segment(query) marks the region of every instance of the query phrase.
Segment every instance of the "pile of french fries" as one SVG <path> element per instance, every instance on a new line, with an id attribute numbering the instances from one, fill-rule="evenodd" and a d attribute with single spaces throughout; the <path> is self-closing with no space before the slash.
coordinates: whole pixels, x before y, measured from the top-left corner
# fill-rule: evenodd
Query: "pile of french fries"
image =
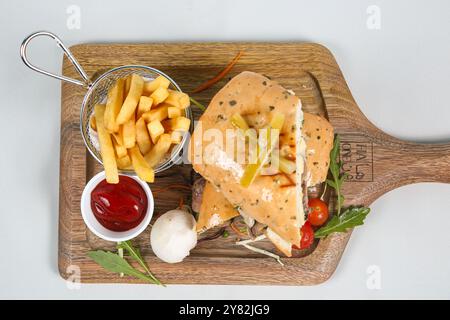
<path id="1" fill-rule="evenodd" d="M 139 74 L 133 74 L 125 78 L 119 79 L 108 92 L 106 104 L 99 104 L 95 106 L 94 114 L 90 120 L 90 127 L 97 132 L 100 146 L 100 151 L 108 183 L 115 184 L 119 182 L 118 169 L 126 170 L 133 169 L 141 180 L 149 182 L 154 182 L 154 167 L 159 164 L 169 151 L 172 144 L 179 144 L 184 134 L 190 127 L 190 119 L 184 117 L 186 108 L 191 104 L 188 94 L 169 89 L 170 81 L 162 76 L 147 82 Z"/>

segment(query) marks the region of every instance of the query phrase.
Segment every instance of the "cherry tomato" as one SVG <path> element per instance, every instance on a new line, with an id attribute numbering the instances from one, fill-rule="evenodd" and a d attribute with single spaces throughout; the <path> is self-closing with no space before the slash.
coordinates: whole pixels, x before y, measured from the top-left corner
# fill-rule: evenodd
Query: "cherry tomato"
<path id="1" fill-rule="evenodd" d="M 308 219 L 312 225 L 318 227 L 323 225 L 328 219 L 329 214 L 328 211 L 328 205 L 323 201 L 318 198 L 311 198 L 308 202 L 308 207 L 310 208 L 310 212 L 308 216 Z"/>
<path id="2" fill-rule="evenodd" d="M 314 232 L 310 222 L 306 221 L 300 230 L 301 234 L 300 248 L 299 246 L 293 245 L 293 248 L 298 249 L 305 249 L 309 248 L 314 241 Z"/>

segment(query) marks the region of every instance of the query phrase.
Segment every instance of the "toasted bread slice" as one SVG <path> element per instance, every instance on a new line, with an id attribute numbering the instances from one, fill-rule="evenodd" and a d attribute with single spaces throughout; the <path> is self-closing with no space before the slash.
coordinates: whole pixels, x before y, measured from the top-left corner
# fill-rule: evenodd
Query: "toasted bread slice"
<path id="1" fill-rule="evenodd" d="M 206 182 L 203 192 L 201 205 L 198 219 L 196 227 L 198 232 L 202 232 L 219 225 L 239 215 L 238 211 L 234 209 L 230 202 L 224 197 L 222 193 L 213 186 L 210 182 Z"/>

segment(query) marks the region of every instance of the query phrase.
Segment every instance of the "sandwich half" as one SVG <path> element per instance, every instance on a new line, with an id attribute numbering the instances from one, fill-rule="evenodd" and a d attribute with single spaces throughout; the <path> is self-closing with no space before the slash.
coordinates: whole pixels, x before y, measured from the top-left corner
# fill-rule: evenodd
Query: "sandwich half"
<path id="1" fill-rule="evenodd" d="M 277 83 L 259 74 L 251 72 L 243 72 L 235 77 L 215 95 L 196 127 L 190 143 L 189 156 L 195 170 L 208 182 L 204 184 L 197 229 L 200 232 L 220 224 L 240 214 L 248 216 L 267 227 L 265 234 L 285 256 L 291 256 L 291 245 L 299 245 L 301 237 L 300 228 L 304 224 L 307 213 L 307 187 L 315 185 L 326 179 L 329 162 L 329 155 L 333 142 L 333 129 L 326 119 L 319 116 L 302 112 L 300 99 Z M 239 145 L 239 139 L 248 139 L 236 133 L 236 115 L 245 122 L 245 126 L 260 132 L 271 125 L 275 119 L 281 115 L 284 120 L 278 136 L 277 154 L 283 163 L 287 163 L 292 169 L 281 171 L 270 163 L 262 164 L 250 184 L 243 183 L 249 164 L 241 160 L 247 156 L 239 157 L 241 151 L 230 147 L 230 136 L 236 139 L 235 145 Z"/>

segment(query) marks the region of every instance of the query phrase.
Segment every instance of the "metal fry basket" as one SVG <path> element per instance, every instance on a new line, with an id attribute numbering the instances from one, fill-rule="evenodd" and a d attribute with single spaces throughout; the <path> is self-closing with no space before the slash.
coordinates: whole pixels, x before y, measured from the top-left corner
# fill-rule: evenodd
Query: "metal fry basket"
<path id="1" fill-rule="evenodd" d="M 54 78 L 77 85 L 85 87 L 87 91 L 85 95 L 81 106 L 80 121 L 80 130 L 85 144 L 90 153 L 98 162 L 102 163 L 101 155 L 96 133 L 90 127 L 89 122 L 94 110 L 94 106 L 99 103 L 105 103 L 108 91 L 115 83 L 118 79 L 123 78 L 131 74 L 140 74 L 147 82 L 161 75 L 167 78 L 170 82 L 171 89 L 182 92 L 177 83 L 164 73 L 154 68 L 140 65 L 130 65 L 114 68 L 104 73 L 92 82 L 81 66 L 69 50 L 55 34 L 45 31 L 41 31 L 32 34 L 25 38 L 21 46 L 20 52 L 23 62 L 31 69 L 35 71 Z M 27 56 L 27 47 L 31 40 L 40 36 L 52 37 L 59 46 L 80 75 L 83 80 L 79 80 L 52 73 L 39 68 L 30 63 Z M 187 144 L 189 137 L 189 132 L 185 132 L 181 142 L 173 147 L 169 156 L 154 168 L 155 173 L 159 173 L 182 161 L 183 151 L 183 147 Z M 185 116 L 191 120 L 191 131 L 192 129 L 193 119 L 190 106 L 184 110 Z M 135 175 L 134 170 L 120 170 L 123 173 Z"/>

